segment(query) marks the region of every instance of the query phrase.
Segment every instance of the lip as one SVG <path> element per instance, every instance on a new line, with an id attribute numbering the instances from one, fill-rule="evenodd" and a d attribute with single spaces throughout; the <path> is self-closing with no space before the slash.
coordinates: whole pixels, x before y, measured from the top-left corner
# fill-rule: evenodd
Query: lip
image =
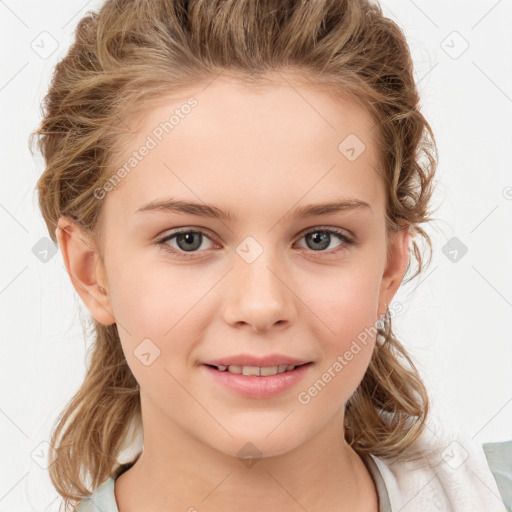
<path id="1" fill-rule="evenodd" d="M 311 360 L 293 358 L 282 354 L 271 354 L 263 356 L 259 356 L 247 354 L 238 354 L 224 357 L 216 360 L 206 361 L 201 364 L 219 366 L 223 365 L 227 366 L 231 365 L 242 366 L 269 367 L 281 365 L 294 365 L 296 366 L 311 362 Z"/>
<path id="2" fill-rule="evenodd" d="M 231 373 L 227 371 L 220 371 L 213 367 L 203 363 L 200 368 L 204 371 L 216 382 L 243 397 L 260 399 L 271 398 L 285 392 L 294 386 L 308 374 L 309 374 L 313 363 L 309 362 L 308 364 L 303 364 L 293 370 L 278 374 L 267 376 L 261 376 L 237 374 Z M 248 366 L 258 366 L 257 364 L 247 365 Z M 294 364 L 293 362 L 288 364 Z"/>

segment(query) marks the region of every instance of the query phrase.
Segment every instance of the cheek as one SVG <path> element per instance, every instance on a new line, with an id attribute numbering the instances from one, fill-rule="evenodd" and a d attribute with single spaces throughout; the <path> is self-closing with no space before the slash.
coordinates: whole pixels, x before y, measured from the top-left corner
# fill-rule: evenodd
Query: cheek
<path id="1" fill-rule="evenodd" d="M 190 314 L 194 315 L 195 307 L 200 301 L 207 284 L 199 286 L 197 282 L 197 277 L 186 271 L 184 267 L 175 270 L 159 261 L 149 266 L 146 261 L 138 263 L 134 257 L 131 262 L 129 267 L 116 266 L 111 280 L 112 284 L 112 306 L 115 316 L 126 328 L 130 332 L 136 333 L 138 336 L 160 338 L 170 334 L 169 331 L 181 327 Z"/>
<path id="2" fill-rule="evenodd" d="M 309 321 L 309 327 L 313 326 L 315 338 L 319 341 L 323 356 L 319 386 L 325 385 L 326 391 L 322 392 L 323 400 L 334 400 L 334 403 L 348 399 L 362 379 L 370 361 L 374 349 L 377 332 L 378 279 L 365 269 L 347 269 L 325 279 L 325 286 L 318 286 L 322 281 L 316 281 L 316 285 L 303 288 L 304 301 L 310 310 L 307 315 L 315 321 Z"/>
<path id="3" fill-rule="evenodd" d="M 174 271 L 164 265 L 156 265 L 146 270 L 131 271 L 125 274 L 117 273 L 114 290 L 114 310 L 123 349 L 129 365 L 138 382 L 150 384 L 155 381 L 159 385 L 159 379 L 156 375 L 164 376 L 164 382 L 170 378 L 165 369 L 177 377 L 186 373 L 186 362 L 194 348 L 203 338 L 208 324 L 212 322 L 212 317 L 211 296 L 205 298 L 205 294 L 215 283 L 214 279 L 203 284 L 183 269 Z M 144 366 L 146 362 L 150 363 L 151 372 Z"/>
<path id="4" fill-rule="evenodd" d="M 379 297 L 379 280 L 375 271 L 371 272 L 364 268 L 346 267 L 323 277 L 322 279 L 307 280 L 300 293 L 304 303 L 310 311 L 310 315 L 318 319 L 322 328 L 323 338 L 330 338 L 336 344 L 345 342 L 376 323 Z"/>

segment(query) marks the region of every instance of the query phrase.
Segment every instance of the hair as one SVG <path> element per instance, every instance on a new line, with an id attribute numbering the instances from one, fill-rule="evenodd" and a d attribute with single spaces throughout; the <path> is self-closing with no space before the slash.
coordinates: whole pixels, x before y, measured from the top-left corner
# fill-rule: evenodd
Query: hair
<path id="1" fill-rule="evenodd" d="M 115 157 L 124 134 L 128 117 L 175 91 L 211 81 L 222 72 L 248 84 L 258 84 L 273 73 L 289 71 L 311 85 L 361 104 L 372 117 L 381 164 L 379 172 L 386 190 L 386 237 L 406 226 L 411 234 L 411 252 L 404 277 L 406 282 L 417 276 L 432 259 L 431 239 L 419 225 L 432 220 L 430 206 L 438 153 L 432 129 L 420 111 L 418 91 L 413 76 L 413 63 L 403 31 L 370 0 L 188 0 L 107 0 L 97 12 L 89 12 L 78 22 L 72 46 L 56 66 L 42 106 L 42 121 L 31 137 L 44 157 L 45 168 L 37 184 L 40 208 L 52 239 L 56 243 L 55 227 L 60 216 L 69 216 L 86 232 L 100 240 L 102 204 L 93 191 L 105 184 L 113 172 Z M 110 477 L 119 465 L 118 456 L 129 437 L 130 425 L 141 422 L 139 387 L 124 357 L 116 324 L 104 325 L 92 319 L 94 336 L 84 381 L 59 417 L 50 440 L 58 455 L 48 467 L 51 481 L 64 500 L 66 510 Z M 394 458 L 414 458 L 417 453 L 409 451 L 426 426 L 429 404 L 428 394 L 416 366 L 394 334 L 388 308 L 365 376 L 345 406 L 345 438 L 358 454 Z M 427 242 L 431 257 L 424 263 L 417 236 Z M 411 277 L 411 260 L 417 261 L 417 271 Z"/>

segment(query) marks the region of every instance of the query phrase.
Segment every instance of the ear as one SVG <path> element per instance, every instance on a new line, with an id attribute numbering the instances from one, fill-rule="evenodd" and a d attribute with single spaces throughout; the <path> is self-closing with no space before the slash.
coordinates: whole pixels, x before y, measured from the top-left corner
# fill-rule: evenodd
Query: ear
<path id="1" fill-rule="evenodd" d="M 116 322 L 113 314 L 106 284 L 106 274 L 105 269 L 91 236 L 87 236 L 76 222 L 68 217 L 60 216 L 55 233 L 61 250 L 66 268 L 75 289 L 94 318 L 99 322 L 107 326 Z"/>
<path id="2" fill-rule="evenodd" d="M 386 311 L 401 283 L 406 270 L 410 252 L 409 243 L 410 239 L 409 228 L 409 224 L 392 235 L 387 264 L 385 271 L 382 278 L 379 297 L 379 310 L 378 317 L 382 316 Z"/>

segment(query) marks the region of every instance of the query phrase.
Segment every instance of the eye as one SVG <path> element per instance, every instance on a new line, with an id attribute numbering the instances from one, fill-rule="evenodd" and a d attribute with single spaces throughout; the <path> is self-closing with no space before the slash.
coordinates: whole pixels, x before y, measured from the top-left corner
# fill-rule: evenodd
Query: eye
<path id="1" fill-rule="evenodd" d="M 205 238 L 211 242 L 212 240 L 204 230 L 198 229 L 180 229 L 159 239 L 156 243 L 165 251 L 178 256 L 186 258 L 193 257 L 194 253 L 203 251 L 198 251 L 202 244 Z M 300 237 L 306 240 L 307 246 L 312 252 L 329 253 L 336 253 L 351 245 L 356 245 L 356 241 L 342 231 L 334 228 L 316 228 L 305 233 Z M 331 244 L 333 235 L 342 242 L 333 250 L 325 251 Z M 168 243 L 172 241 L 177 247 Z"/>
<path id="2" fill-rule="evenodd" d="M 204 238 L 211 240 L 207 235 L 205 231 L 201 230 L 182 229 L 172 233 L 157 241 L 157 244 L 164 250 L 171 253 L 180 255 L 189 256 L 185 253 L 196 252 L 201 245 Z M 168 244 L 169 240 L 175 242 L 178 247 L 176 248 Z"/>
<path id="3" fill-rule="evenodd" d="M 316 228 L 303 234 L 302 238 L 305 238 L 308 248 L 312 248 L 313 252 L 337 252 L 344 249 L 348 245 L 355 245 L 355 240 L 354 240 L 342 231 L 334 228 Z M 333 235 L 343 242 L 333 251 L 325 251 L 324 249 L 328 248 L 332 240 Z"/>

